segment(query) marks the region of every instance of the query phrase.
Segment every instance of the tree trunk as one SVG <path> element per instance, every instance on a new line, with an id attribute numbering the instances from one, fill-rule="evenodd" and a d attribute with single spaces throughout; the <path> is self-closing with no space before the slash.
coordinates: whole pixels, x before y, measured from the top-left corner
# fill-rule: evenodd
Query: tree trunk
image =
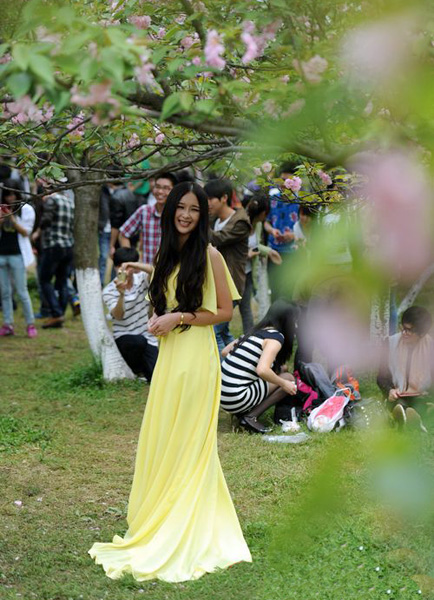
<path id="1" fill-rule="evenodd" d="M 389 335 L 390 311 L 390 289 L 388 288 L 386 292 L 382 294 L 378 293 L 372 298 L 371 311 L 370 336 L 372 341 L 380 343 L 383 339 Z"/>
<path id="2" fill-rule="evenodd" d="M 414 284 L 404 298 L 401 303 L 398 309 L 398 314 L 400 315 L 408 308 L 413 305 L 414 302 L 426 283 L 434 273 L 434 263 L 427 267 L 420 277 Z"/>
<path id="3" fill-rule="evenodd" d="M 133 379 L 135 376 L 123 359 L 115 343 L 112 335 L 107 325 L 102 298 L 99 271 L 97 267 L 98 263 L 98 219 L 100 192 L 100 185 L 92 185 L 92 173 L 87 173 L 89 185 L 77 188 L 75 192 L 75 218 L 74 231 L 75 243 L 74 256 L 76 276 L 81 309 L 81 314 L 85 330 L 93 355 L 102 362 L 104 380 L 111 380 L 127 378 Z M 70 180 L 75 180 L 80 176 L 77 171 L 69 171 Z"/>

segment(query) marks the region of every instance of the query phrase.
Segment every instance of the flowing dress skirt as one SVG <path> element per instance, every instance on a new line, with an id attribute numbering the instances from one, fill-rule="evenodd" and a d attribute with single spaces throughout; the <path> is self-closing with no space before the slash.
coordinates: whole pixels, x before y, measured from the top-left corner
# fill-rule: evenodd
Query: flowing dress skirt
<path id="1" fill-rule="evenodd" d="M 222 471 L 217 451 L 217 428 L 220 393 L 220 376 L 218 352 L 212 326 L 193 326 L 182 333 L 177 329 L 161 339 L 159 356 L 153 377 L 138 444 L 133 485 L 130 496 L 127 519 L 129 528 L 124 537 L 115 536 L 112 543 L 95 543 L 89 553 L 105 570 L 108 576 L 115 579 L 129 572 L 139 581 L 155 578 L 171 582 L 177 582 L 199 578 L 203 574 L 242 561 L 251 562 L 251 555 L 244 539 Z"/>

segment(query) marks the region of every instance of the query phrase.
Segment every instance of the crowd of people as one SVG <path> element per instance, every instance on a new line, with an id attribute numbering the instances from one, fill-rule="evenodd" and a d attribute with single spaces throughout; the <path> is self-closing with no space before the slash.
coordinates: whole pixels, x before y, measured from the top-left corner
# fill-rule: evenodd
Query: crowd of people
<path id="1" fill-rule="evenodd" d="M 312 231 L 320 224 L 324 228 L 340 219 L 340 215 L 299 200 L 298 193 L 283 194 L 278 184 L 262 189 L 253 181 L 240 189 L 227 179 L 211 174 L 202 187 L 207 200 L 209 224 L 204 236 L 221 254 L 237 291 L 232 308 L 238 307 L 242 323 L 242 336 L 234 340 L 229 320 L 213 324 L 220 358 L 222 382 L 221 407 L 237 418 L 239 426 L 251 432 L 264 433 L 267 428 L 257 418 L 270 407 L 282 401 L 296 403 L 297 391 L 293 375 L 285 371 L 296 338 L 298 348 L 295 367 L 312 362 L 312 351 L 298 361 L 307 342 L 302 336 L 307 301 L 297 298 L 287 276 L 298 252 L 308 252 Z M 99 270 L 105 304 L 116 344 L 125 361 L 136 375 L 151 381 L 158 355 L 158 339 L 149 327 L 149 286 L 156 259 L 162 247 L 162 217 L 170 194 L 181 184 L 194 182 L 194 175 L 188 171 L 163 173 L 155 179 L 125 183 L 118 164 L 107 169 L 110 180 L 101 190 L 98 226 Z M 75 316 L 80 312 L 79 298 L 74 283 L 74 194 L 70 191 L 43 195 L 44 182 L 33 184 L 43 199 L 30 203 L 26 197 L 31 185 L 25 176 L 0 164 L 0 177 L 3 189 L 0 207 L 0 291 L 3 320 L 0 337 L 14 335 L 14 309 L 17 299 L 21 302 L 29 339 L 37 336 L 36 320 L 42 319 L 42 329 L 62 328 L 69 303 Z M 432 367 L 427 365 L 433 353 L 430 316 L 423 308 L 414 307 L 405 313 L 401 333 L 394 324 L 384 351 L 378 382 L 387 399 L 393 418 L 400 423 L 415 419 L 425 405 L 420 400 L 433 383 Z M 27 285 L 26 271 L 35 262 L 40 305 L 34 313 Z M 350 268 L 351 254 L 347 246 L 329 258 L 344 273 Z M 276 182 L 293 178 L 295 165 L 286 163 L 276 173 Z M 423 325 L 413 323 L 413 311 L 425 311 Z M 414 341 L 424 339 L 422 350 L 413 351 Z M 338 365 L 329 365 L 329 377 Z M 399 369 L 407 374 L 398 377 Z"/>

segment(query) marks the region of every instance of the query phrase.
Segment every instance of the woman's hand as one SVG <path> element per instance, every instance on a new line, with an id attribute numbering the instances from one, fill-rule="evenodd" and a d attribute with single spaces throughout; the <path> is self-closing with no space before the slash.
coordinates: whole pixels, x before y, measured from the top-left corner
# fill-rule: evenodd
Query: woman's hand
<path id="1" fill-rule="evenodd" d="M 259 255 L 259 251 L 258 250 L 250 249 L 248 251 L 248 259 L 251 259 Z"/>
<path id="2" fill-rule="evenodd" d="M 399 398 L 400 397 L 398 389 L 393 388 L 389 390 L 388 399 L 391 402 L 396 402 Z"/>
<path id="3" fill-rule="evenodd" d="M 295 395 L 297 392 L 297 386 L 295 382 L 294 381 L 290 381 L 285 379 L 281 385 L 280 387 L 290 395 Z"/>
<path id="4" fill-rule="evenodd" d="M 282 263 L 282 258 L 280 254 L 276 250 L 272 249 L 270 249 L 270 251 L 268 255 L 269 259 L 275 264 L 277 265 L 281 265 Z"/>
<path id="5" fill-rule="evenodd" d="M 181 316 L 179 312 L 175 312 L 159 316 L 154 315 L 149 319 L 148 324 L 148 331 L 153 335 L 160 337 L 167 335 L 171 331 L 177 327 L 180 323 Z"/>

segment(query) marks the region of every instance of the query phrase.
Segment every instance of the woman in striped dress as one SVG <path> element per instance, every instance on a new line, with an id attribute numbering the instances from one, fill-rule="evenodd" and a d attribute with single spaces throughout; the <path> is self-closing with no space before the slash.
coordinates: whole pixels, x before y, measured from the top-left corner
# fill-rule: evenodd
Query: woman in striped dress
<path id="1" fill-rule="evenodd" d="M 257 420 L 260 415 L 287 395 L 295 395 L 297 390 L 293 375 L 283 371 L 286 362 L 291 356 L 295 332 L 296 310 L 294 306 L 280 300 L 273 303 L 265 317 L 246 335 L 230 344 L 223 350 L 221 402 L 221 407 L 228 412 L 237 416 L 241 426 L 251 432 L 264 433 L 268 429 Z"/>

